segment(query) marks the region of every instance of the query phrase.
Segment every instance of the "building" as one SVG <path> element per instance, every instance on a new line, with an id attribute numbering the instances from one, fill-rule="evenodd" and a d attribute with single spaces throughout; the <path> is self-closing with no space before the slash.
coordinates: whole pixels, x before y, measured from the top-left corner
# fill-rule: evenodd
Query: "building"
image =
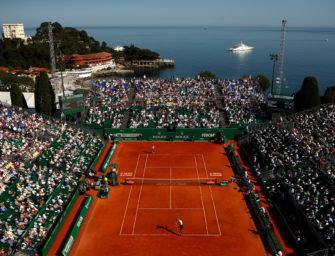
<path id="1" fill-rule="evenodd" d="M 75 66 L 84 65 L 92 66 L 101 64 L 105 64 L 112 61 L 112 55 L 109 53 L 105 52 L 101 52 L 99 53 L 98 53 L 82 55 L 75 54 L 71 55 L 65 55 L 63 61 L 63 63 L 66 63 L 71 64 Z"/>
<path id="2" fill-rule="evenodd" d="M 12 105 L 10 93 L 9 91 L 1 91 L 0 94 L 0 104 L 5 105 L 3 106 L 11 107 Z M 27 103 L 28 108 L 31 109 L 35 109 L 35 97 L 33 91 L 32 93 L 28 92 L 23 92 L 23 95 Z"/>
<path id="3" fill-rule="evenodd" d="M 3 24 L 3 38 L 11 38 L 9 39 L 19 38 L 23 40 L 26 40 L 27 38 L 25 35 L 24 29 L 24 25 L 22 24 Z"/>

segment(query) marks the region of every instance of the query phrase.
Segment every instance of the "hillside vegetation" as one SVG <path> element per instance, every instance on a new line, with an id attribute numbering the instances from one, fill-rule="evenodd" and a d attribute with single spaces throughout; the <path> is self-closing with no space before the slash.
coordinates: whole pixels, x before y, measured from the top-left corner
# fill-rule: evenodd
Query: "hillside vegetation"
<path id="1" fill-rule="evenodd" d="M 56 56 L 60 56 L 60 50 L 64 55 L 77 54 L 87 54 L 100 52 L 104 51 L 112 54 L 113 59 L 117 60 L 121 58 L 128 61 L 137 60 L 150 60 L 160 58 L 159 54 L 147 49 L 141 49 L 132 45 L 130 46 L 126 46 L 124 52 L 117 52 L 112 48 L 107 46 L 106 42 L 101 43 L 88 35 L 85 30 L 80 30 L 70 27 L 63 27 L 58 23 L 56 22 L 52 24 L 53 28 L 53 37 Z M 36 30 L 36 34 L 29 40 L 26 46 L 21 39 L 4 39 L 0 40 L 0 66 L 8 67 L 12 69 L 27 69 L 31 66 L 50 68 L 49 40 L 48 37 L 48 23 L 44 22 Z"/>

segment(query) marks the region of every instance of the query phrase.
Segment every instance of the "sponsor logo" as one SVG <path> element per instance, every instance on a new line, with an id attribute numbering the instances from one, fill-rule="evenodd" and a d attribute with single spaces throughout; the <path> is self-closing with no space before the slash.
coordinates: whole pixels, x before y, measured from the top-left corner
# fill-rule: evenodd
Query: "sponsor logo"
<path id="1" fill-rule="evenodd" d="M 113 134 L 115 137 L 128 138 L 136 137 L 141 136 L 143 135 L 140 133 L 119 133 L 117 134 Z"/>
<path id="2" fill-rule="evenodd" d="M 84 218 L 81 216 L 80 216 L 77 222 L 76 226 L 77 226 L 79 229 L 82 224 Z"/>
<path id="3" fill-rule="evenodd" d="M 188 139 L 189 137 L 189 135 L 176 135 L 175 138 L 178 139 Z"/>
<path id="4" fill-rule="evenodd" d="M 214 133 L 202 133 L 201 136 L 204 137 L 208 138 L 209 137 L 214 137 L 217 135 Z"/>
<path id="5" fill-rule="evenodd" d="M 212 185 L 216 184 L 215 179 L 211 179 L 207 181 L 208 186 L 209 185 Z"/>
<path id="6" fill-rule="evenodd" d="M 222 173 L 215 172 L 211 172 L 210 175 L 211 176 L 222 176 Z"/>
<path id="7" fill-rule="evenodd" d="M 135 182 L 135 180 L 133 179 L 127 179 L 126 182 L 128 184 L 134 184 Z"/>
<path id="8" fill-rule="evenodd" d="M 156 139 L 165 139 L 168 137 L 165 135 L 160 135 L 162 136 L 156 135 L 155 135 L 151 138 Z"/>
<path id="9" fill-rule="evenodd" d="M 72 246 L 74 241 L 74 237 L 71 235 L 67 243 L 65 248 L 64 249 L 62 253 L 65 255 L 68 254 Z"/>
<path id="10" fill-rule="evenodd" d="M 119 176 L 122 177 L 129 177 L 133 176 L 133 172 L 121 172 Z"/>

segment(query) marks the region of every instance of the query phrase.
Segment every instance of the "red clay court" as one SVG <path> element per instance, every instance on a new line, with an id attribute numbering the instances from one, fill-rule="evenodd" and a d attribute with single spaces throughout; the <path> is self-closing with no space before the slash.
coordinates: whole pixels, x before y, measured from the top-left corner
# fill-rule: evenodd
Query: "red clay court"
<path id="1" fill-rule="evenodd" d="M 120 142 L 111 163 L 118 163 L 119 182 L 123 183 L 125 178 L 163 179 L 155 184 L 120 185 L 112 188 L 108 199 L 97 199 L 92 210 L 83 227 L 83 232 L 72 250 L 71 255 L 221 255 L 267 255 L 259 235 L 255 233 L 256 229 L 243 196 L 236 184 L 228 184 L 230 186 L 200 185 L 195 182 L 175 185 L 173 179 L 208 179 L 229 180 L 234 175 L 222 145 L 205 142 Z M 178 237 L 179 230 L 176 225 L 176 217 L 183 220 L 184 224 L 183 235 Z M 151 145 L 155 144 L 155 153 L 151 152 Z"/>

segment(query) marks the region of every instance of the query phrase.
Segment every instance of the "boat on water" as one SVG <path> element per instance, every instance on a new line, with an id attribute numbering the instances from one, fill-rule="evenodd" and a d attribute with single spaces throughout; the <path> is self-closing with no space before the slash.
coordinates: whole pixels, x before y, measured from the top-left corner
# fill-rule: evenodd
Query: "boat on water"
<path id="1" fill-rule="evenodd" d="M 254 49 L 254 47 L 252 46 L 250 46 L 243 44 L 242 40 L 238 45 L 235 45 L 234 47 L 227 49 L 230 51 L 245 51 Z"/>
<path id="2" fill-rule="evenodd" d="M 113 49 L 116 51 L 124 51 L 124 47 L 122 46 L 117 46 Z"/>

